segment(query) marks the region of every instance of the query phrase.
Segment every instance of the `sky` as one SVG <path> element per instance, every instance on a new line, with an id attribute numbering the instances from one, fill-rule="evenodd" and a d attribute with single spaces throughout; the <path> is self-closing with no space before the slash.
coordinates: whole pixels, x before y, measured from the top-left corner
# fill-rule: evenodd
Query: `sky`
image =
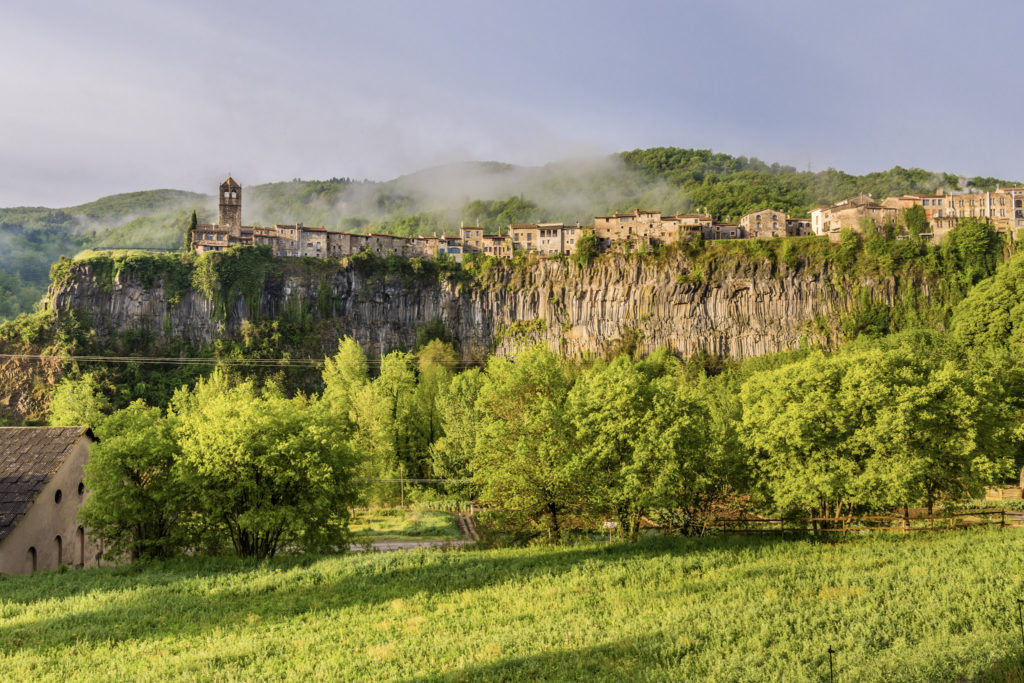
<path id="1" fill-rule="evenodd" d="M 167 187 L 210 193 L 228 172 L 244 186 L 281 180 L 345 177 L 385 180 L 436 165 L 471 159 L 533 165 L 657 146 L 703 148 L 816 170 L 833 167 L 857 174 L 899 166 L 1024 181 L 1024 137 L 1016 136 L 1024 95 L 1014 72 L 1024 3 L 893 0 L 744 2 L 729 0 L 659 2 L 430 0 L 218 3 L 126 0 L 4 0 L 0 7 L 0 206 L 69 206 L 115 193 Z"/>

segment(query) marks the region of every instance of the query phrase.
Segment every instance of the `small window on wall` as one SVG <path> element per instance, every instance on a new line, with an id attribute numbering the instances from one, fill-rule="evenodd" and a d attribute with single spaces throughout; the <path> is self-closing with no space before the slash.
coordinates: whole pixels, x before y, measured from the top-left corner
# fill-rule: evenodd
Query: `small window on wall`
<path id="1" fill-rule="evenodd" d="M 28 559 L 31 570 L 34 573 L 37 569 L 37 552 L 35 547 L 30 547 L 28 550 Z"/>
<path id="2" fill-rule="evenodd" d="M 58 566 L 63 563 L 62 546 L 62 538 L 58 535 L 55 539 L 57 562 Z"/>
<path id="3" fill-rule="evenodd" d="M 54 500 L 56 504 L 57 504 L 61 503 L 62 497 L 62 492 L 59 488 L 55 493 L 54 496 Z"/>

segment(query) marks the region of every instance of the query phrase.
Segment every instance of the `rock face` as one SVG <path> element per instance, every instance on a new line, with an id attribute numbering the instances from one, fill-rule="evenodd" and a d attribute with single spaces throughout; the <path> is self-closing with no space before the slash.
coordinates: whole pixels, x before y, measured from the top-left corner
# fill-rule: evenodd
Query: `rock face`
<path id="1" fill-rule="evenodd" d="M 541 341 L 571 357 L 629 347 L 643 354 L 662 346 L 684 356 L 700 351 L 737 358 L 797 348 L 802 338 L 819 339 L 853 303 L 852 287 L 827 266 L 792 269 L 781 263 L 730 260 L 714 263 L 699 277 L 692 275 L 690 262 L 682 255 L 662 260 L 620 256 L 602 258 L 583 268 L 561 260 L 540 259 L 520 266 L 500 262 L 475 278 L 461 280 L 366 273 L 352 266 L 318 270 L 314 278 L 296 264 L 283 263 L 280 273 L 266 279 L 255 302 L 241 295 L 227 299 L 219 311 L 213 300 L 192 289 L 172 300 L 161 283 L 146 288 L 129 273 L 121 275 L 107 291 L 96 283 L 88 266 L 78 266 L 69 279 L 51 288 L 47 302 L 59 319 L 72 310 L 84 315 L 100 343 L 129 332 L 149 333 L 156 340 L 181 340 L 194 346 L 241 335 L 248 321 L 299 317 L 318 329 L 325 355 L 334 351 L 339 336 L 353 335 L 370 355 L 414 346 L 417 329 L 439 318 L 468 358 L 480 358 L 490 352 L 509 355 L 524 342 Z M 859 290 L 891 305 L 896 291 L 895 282 L 857 282 Z"/>

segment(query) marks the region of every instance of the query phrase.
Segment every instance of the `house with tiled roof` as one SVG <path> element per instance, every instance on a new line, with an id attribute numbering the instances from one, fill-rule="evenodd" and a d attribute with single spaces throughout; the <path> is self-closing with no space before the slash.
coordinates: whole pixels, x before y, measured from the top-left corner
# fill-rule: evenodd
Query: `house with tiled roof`
<path id="1" fill-rule="evenodd" d="M 83 470 L 93 438 L 86 427 L 1 427 L 0 432 L 0 574 L 20 574 L 67 565 L 75 567 L 97 566 L 104 551 L 98 540 L 91 537 L 77 520 L 77 512 L 86 495 Z"/>

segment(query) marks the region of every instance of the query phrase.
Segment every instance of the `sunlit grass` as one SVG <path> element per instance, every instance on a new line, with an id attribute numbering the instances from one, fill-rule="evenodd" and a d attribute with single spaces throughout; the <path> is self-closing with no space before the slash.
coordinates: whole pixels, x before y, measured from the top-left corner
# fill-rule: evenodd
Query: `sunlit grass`
<path id="1" fill-rule="evenodd" d="M 287 558 L 262 563 L 196 558 L 146 566 L 46 574 L 0 579 L 0 678 L 29 680 L 182 678 L 187 679 L 456 680 L 828 680 L 828 646 L 834 647 L 837 681 L 951 680 L 991 669 L 995 660 L 1017 657 L 1021 649 L 1015 599 L 1024 592 L 1024 533 L 1010 529 L 867 538 L 834 544 L 770 538 L 648 539 L 638 544 Z"/>
<path id="2" fill-rule="evenodd" d="M 454 515 L 450 512 L 427 510 L 405 510 L 397 508 L 371 510 L 359 510 L 354 513 L 349 527 L 353 534 L 353 540 L 357 542 L 374 541 L 400 541 L 455 540 L 461 538 Z"/>

